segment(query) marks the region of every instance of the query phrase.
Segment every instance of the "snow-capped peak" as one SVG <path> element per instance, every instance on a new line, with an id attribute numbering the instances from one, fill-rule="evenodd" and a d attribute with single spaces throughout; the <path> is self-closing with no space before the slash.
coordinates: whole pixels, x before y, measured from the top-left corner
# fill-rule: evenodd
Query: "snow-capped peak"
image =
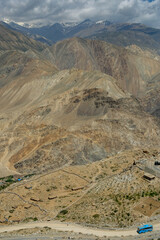
<path id="1" fill-rule="evenodd" d="M 96 24 L 100 24 L 105 23 L 105 20 L 99 20 L 101 21 L 97 21 Z"/>
<path id="2" fill-rule="evenodd" d="M 79 24 L 76 22 L 62 22 L 61 25 L 63 25 L 65 27 L 73 27 Z"/>
<path id="3" fill-rule="evenodd" d="M 7 23 L 8 25 L 11 21 L 9 19 L 5 18 L 3 18 L 3 22 Z"/>

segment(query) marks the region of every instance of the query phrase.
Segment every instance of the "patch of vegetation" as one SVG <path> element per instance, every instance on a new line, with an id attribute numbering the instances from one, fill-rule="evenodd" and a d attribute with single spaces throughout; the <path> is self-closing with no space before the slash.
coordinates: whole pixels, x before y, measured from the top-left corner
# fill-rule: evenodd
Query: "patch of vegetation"
<path id="1" fill-rule="evenodd" d="M 29 178 L 35 175 L 36 174 L 27 174 L 29 175 L 25 175 L 24 178 Z"/>
<path id="2" fill-rule="evenodd" d="M 103 173 L 99 175 L 96 177 L 96 180 L 99 180 L 104 178 L 105 176 L 105 174 Z"/>
<path id="3" fill-rule="evenodd" d="M 110 195 L 110 196 L 114 201 L 120 205 L 121 205 L 123 201 L 127 200 L 130 201 L 134 201 L 132 202 L 139 200 L 142 196 L 142 198 L 145 197 L 151 197 L 158 196 L 160 193 L 160 192 L 158 192 L 155 190 L 151 189 L 151 190 L 141 192 L 137 192 L 128 194 L 124 194 Z M 157 199 L 160 201 L 160 198 Z"/>
<path id="4" fill-rule="evenodd" d="M 1 178 L 0 179 L 1 180 L 3 180 L 7 177 L 3 177 Z"/>
<path id="5" fill-rule="evenodd" d="M 10 213 L 13 213 L 14 211 L 14 209 L 9 210 Z"/>
<path id="6" fill-rule="evenodd" d="M 57 218 L 59 218 L 64 219 L 66 214 L 68 213 L 68 210 L 64 209 L 65 210 L 61 210 L 59 214 L 58 213 Z"/>
<path id="7" fill-rule="evenodd" d="M 44 226 L 44 229 L 49 230 L 53 229 L 49 227 L 47 227 L 49 226 Z"/>
<path id="8" fill-rule="evenodd" d="M 38 218 L 37 217 L 31 218 L 33 217 L 29 217 L 25 219 L 24 218 L 23 222 L 36 221 L 38 221 Z"/>
<path id="9" fill-rule="evenodd" d="M 111 171 L 114 172 L 118 170 L 119 168 L 117 164 L 114 164 L 116 165 L 109 167 L 113 170 Z"/>
<path id="10" fill-rule="evenodd" d="M 144 196 L 155 197 L 153 196 L 158 196 L 160 193 L 160 192 L 158 192 L 155 190 L 152 190 L 144 192 Z"/>
<path id="11" fill-rule="evenodd" d="M 94 214 L 93 217 L 94 218 L 96 219 L 100 217 L 100 215 L 98 214 Z"/>
<path id="12" fill-rule="evenodd" d="M 11 184 L 7 184 L 0 186 L 0 191 L 3 190 L 9 186 Z"/>
<path id="13" fill-rule="evenodd" d="M 9 175 L 5 181 L 6 182 L 11 183 L 15 182 L 14 178 L 13 180 L 13 175 L 10 176 Z"/>
<path id="14" fill-rule="evenodd" d="M 61 210 L 60 213 L 60 214 L 65 215 L 68 213 L 68 210 L 64 209 L 65 210 Z"/>

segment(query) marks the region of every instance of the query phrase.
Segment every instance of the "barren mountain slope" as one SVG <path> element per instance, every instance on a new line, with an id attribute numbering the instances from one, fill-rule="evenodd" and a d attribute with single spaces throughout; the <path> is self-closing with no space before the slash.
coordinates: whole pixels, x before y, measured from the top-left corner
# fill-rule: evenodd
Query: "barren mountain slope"
<path id="1" fill-rule="evenodd" d="M 0 51 L 16 49 L 16 50 L 20 50 L 25 51 L 30 49 L 34 49 L 35 50 L 40 51 L 44 49 L 45 49 L 46 45 L 42 43 L 36 41 L 27 37 L 22 34 L 17 32 L 10 29 L 5 28 L 5 27 L 0 24 Z"/>
<path id="2" fill-rule="evenodd" d="M 158 40 L 154 39 L 153 34 L 149 34 L 145 33 L 142 31 L 138 31 L 123 29 L 125 30 L 109 31 L 111 32 L 105 31 L 105 30 L 88 37 L 88 38 L 93 39 L 105 41 L 119 46 L 125 46 L 123 47 L 129 46 L 133 44 L 138 46 L 142 48 L 143 49 L 151 49 L 155 51 L 159 54 L 160 53 L 159 49 L 160 47 L 159 38 L 157 35 L 157 39 Z M 79 37 L 83 37 L 83 35 L 79 35 Z M 159 31 L 158 28 L 157 31 Z"/>
<path id="3" fill-rule="evenodd" d="M 20 182 L 16 181 L 11 177 L 4 178 L 3 181 L 10 181 L 11 185 L 0 193 L 0 212 L 1 210 L 0 220 L 1 224 L 20 222 L 38 221 L 55 219 L 62 221 L 73 222 L 86 224 L 93 224 L 105 227 L 122 227 L 141 224 L 145 222 L 150 222 L 152 217 L 159 218 L 160 208 L 159 198 L 160 196 L 159 186 L 160 180 L 157 178 L 150 182 L 144 180 L 143 175 L 143 171 L 139 169 L 139 163 L 144 159 L 153 161 L 159 158 L 158 150 L 154 149 L 135 149 L 130 151 L 125 151 L 114 156 L 101 161 L 81 166 L 71 166 L 65 167 L 59 170 L 54 169 L 47 173 L 39 175 L 29 175 L 23 176 Z M 132 163 L 137 162 L 137 166 Z"/>
<path id="4" fill-rule="evenodd" d="M 67 164 L 84 164 L 103 159 L 111 155 L 124 150 L 142 146 L 146 147 L 159 146 L 159 127 L 152 117 L 145 113 L 137 100 L 121 90 L 116 84 L 113 78 L 99 72 L 87 72 L 80 70 L 65 70 L 53 74 L 52 77 L 44 77 L 33 80 L 22 81 L 20 85 L 19 78 L 1 89 L 1 102 L 3 109 L 0 122 L 3 129 L 1 140 L 1 164 L 14 171 L 17 171 L 23 174 L 38 173 L 61 167 Z"/>
<path id="5" fill-rule="evenodd" d="M 55 218 L 64 220 L 105 225 L 118 226 L 132 225 L 136 220 L 141 221 L 159 212 L 160 207 L 159 202 L 160 193 L 158 189 L 159 180 L 149 184 L 142 179 L 143 173 L 133 162 L 139 162 L 145 159 L 159 160 L 158 150 L 160 146 L 160 127 L 157 119 L 144 111 L 139 101 L 134 97 L 117 85 L 117 81 L 124 88 L 130 89 L 136 94 L 143 89 L 143 84 L 149 82 L 149 78 L 159 70 L 159 62 L 154 55 L 135 50 L 128 50 L 110 45 L 102 42 L 78 39 L 58 43 L 50 49 L 45 49 L 42 54 L 33 49 L 27 51 L 13 50 L 1 51 L 0 58 L 0 173 L 0 223 L 25 221 L 48 220 Z M 134 85 L 136 79 L 138 85 Z M 72 69 L 76 67 L 81 69 Z"/>
<path id="6" fill-rule="evenodd" d="M 19 79 L 19 85 L 17 84 L 18 87 L 24 83 L 32 79 L 40 78 L 45 76 L 49 76 L 57 70 L 55 66 L 44 58 L 43 56 L 36 52 L 31 50 L 24 52 L 17 50 L 11 50 L 7 51 L 4 51 L 0 56 L 0 88 L 17 79 Z"/>
<path id="7" fill-rule="evenodd" d="M 18 171 L 22 173 L 37 172 L 47 171 L 51 168 L 56 168 L 61 167 L 66 164 L 82 164 L 106 158 L 106 157 L 129 148 L 142 146 L 159 146 L 159 127 L 154 119 L 150 115 L 145 113 L 137 99 L 133 97 L 116 85 L 117 81 L 124 88 L 130 89 L 137 94 L 144 83 L 143 80 L 144 75 L 147 79 L 159 69 L 159 61 L 152 55 L 147 56 L 142 52 L 135 52 L 121 48 L 102 42 L 78 39 L 73 39 L 61 42 L 52 47 L 51 51 L 45 49 L 42 55 L 35 50 L 29 50 L 25 52 L 18 50 L 13 50 L 1 52 L 0 59 L 1 64 L 0 85 L 0 125 L 2 134 L 1 141 L 1 174 L 6 175 L 9 168 L 14 171 Z M 60 69 L 69 68 L 69 70 L 58 71 L 51 61 L 55 63 Z M 71 69 L 73 67 L 92 70 L 90 71 Z M 110 76 L 116 76 L 117 80 Z M 15 38 L 12 43 L 16 43 Z M 142 66 L 138 66 L 141 61 Z M 101 71 L 92 71 L 96 69 Z M 10 30 L 6 30 L 11 34 Z M 110 75 L 106 75 L 107 71 Z M 137 86 L 135 83 L 136 78 Z"/>
<path id="8" fill-rule="evenodd" d="M 87 40 L 74 38 L 72 39 L 66 40 L 53 45 L 50 49 L 53 55 L 55 60 L 53 60 L 54 64 L 60 69 L 70 69 L 74 67 L 79 69 L 90 70 L 99 70 L 114 77 L 117 81 L 119 86 L 133 94 L 137 96 L 144 93 L 147 82 L 156 74 L 160 71 L 160 63 L 159 59 L 152 55 L 148 56 L 144 54 L 139 52 L 135 52 L 116 46 L 109 44 L 105 42 L 93 40 Z M 45 51 L 44 53 L 47 57 L 48 53 Z M 51 59 L 51 56 L 48 57 Z"/>
<path id="9" fill-rule="evenodd" d="M 59 135 L 59 131 L 61 132 L 61 129 L 57 128 L 55 124 L 62 128 L 64 124 L 66 124 L 64 111 L 65 105 L 70 103 L 70 99 L 79 91 L 75 89 L 85 89 L 86 87 L 90 88 L 103 86 L 109 92 L 108 96 L 118 98 L 127 96 L 122 90 L 117 87 L 113 78 L 99 72 L 92 73 L 74 70 L 70 71 L 69 70 L 50 74 L 47 71 L 47 75 L 42 76 L 40 69 L 38 77 L 34 73 L 30 72 L 29 76 L 25 74 L 27 67 L 22 76 L 18 74 L 18 78 L 0 89 L 1 102 L 1 110 L 0 125 L 3 130 L 1 145 L 1 161 L 5 161 L 22 148 L 21 151 L 25 151 L 26 146 L 31 145 L 31 150 L 29 146 L 29 151 L 32 151 L 37 148 L 42 146 L 46 141 L 50 141 L 50 137 L 52 140 L 52 130 L 54 135 L 58 134 L 57 138 L 61 138 L 61 134 Z M 55 160 L 60 162 L 57 164 L 64 165 L 61 157 L 58 161 L 55 157 Z M 62 129 L 63 135 L 67 131 Z M 45 167 L 49 168 L 49 162 Z M 68 118 L 71 124 L 72 119 Z M 61 117 L 65 120 L 61 122 Z M 17 134 L 21 136 L 17 138 Z M 35 169 L 27 169 L 31 171 Z M 12 145 L 16 147 L 11 148 Z M 46 140 L 44 139 L 46 134 Z M 17 160 L 20 160 L 18 156 Z"/>
<path id="10" fill-rule="evenodd" d="M 147 85 L 147 89 L 146 94 L 142 100 L 144 107 L 145 108 L 147 112 L 149 112 L 153 115 L 159 117 L 160 117 L 160 73 L 159 73 L 149 81 Z"/>

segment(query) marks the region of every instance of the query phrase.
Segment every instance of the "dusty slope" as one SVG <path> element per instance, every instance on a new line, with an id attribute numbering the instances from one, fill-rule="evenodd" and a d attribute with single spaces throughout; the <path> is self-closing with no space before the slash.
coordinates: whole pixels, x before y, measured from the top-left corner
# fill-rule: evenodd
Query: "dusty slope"
<path id="1" fill-rule="evenodd" d="M 119 88 L 116 84 L 116 80 L 109 76 L 100 72 L 90 72 L 78 70 L 66 70 L 58 72 L 54 65 L 46 61 L 41 61 L 37 58 L 34 59 L 27 56 L 26 53 L 17 53 L 13 52 L 13 58 L 11 58 L 11 63 L 4 64 L 4 66 L 10 66 L 13 70 L 14 58 L 16 54 L 20 56 L 16 69 L 16 71 L 18 67 L 18 74 L 15 73 L 15 71 L 11 71 L 11 76 L 6 74 L 6 78 L 2 77 L 1 84 L 5 84 L 7 85 L 0 89 L 1 93 L 1 109 L 11 108 L 12 107 L 17 106 L 17 111 L 21 104 L 34 105 L 32 104 L 44 105 L 48 102 L 53 102 L 53 99 L 57 99 L 57 102 L 61 105 L 65 103 L 64 101 L 68 101 L 68 94 L 73 91 L 73 94 L 76 94 L 76 91 L 91 88 L 103 88 L 108 92 L 109 96 L 115 98 L 115 99 L 127 96 L 130 96 Z M 61 95 L 60 96 L 59 102 L 57 95 Z M 7 67 L 2 67 L 5 71 Z M 23 96 L 23 101 L 20 100 Z M 10 83 L 7 81 L 11 81 Z M 22 63 L 22 65 L 19 64 Z"/>
<path id="2" fill-rule="evenodd" d="M 147 89 L 146 94 L 142 100 L 144 105 L 145 109 L 153 115 L 159 117 L 160 117 L 160 73 L 159 73 L 151 79 L 148 83 L 147 85 Z"/>
<path id="3" fill-rule="evenodd" d="M 41 43 L 27 37 L 22 34 L 17 32 L 10 29 L 5 28 L 5 27 L 0 24 L 0 51 L 9 50 L 20 50 L 25 51 L 31 49 L 38 50 L 36 51 L 41 51 L 46 47 L 45 44 Z"/>
<path id="4" fill-rule="evenodd" d="M 97 72 L 93 73 L 74 70 L 72 71 L 64 71 L 52 74 L 52 76 L 41 76 L 42 72 L 38 70 L 39 78 L 34 72 L 20 76 L 12 82 L 1 88 L 1 118 L 0 122 L 3 133 L 1 140 L 1 161 L 6 165 L 7 159 L 11 159 L 16 159 L 16 162 L 13 160 L 14 164 L 17 162 L 29 156 L 34 158 L 37 153 L 38 149 L 43 147 L 47 143 L 51 144 L 48 148 L 48 152 L 49 156 L 45 167 L 41 169 L 44 161 L 44 156 L 40 154 L 40 167 L 35 171 L 42 171 L 54 166 L 61 166 L 68 161 L 69 148 L 66 156 L 64 159 L 65 148 L 58 153 L 57 157 L 52 155 L 53 148 L 51 143 L 65 137 L 69 145 L 72 146 L 74 140 L 76 141 L 73 150 L 73 154 L 76 154 L 76 145 L 81 142 L 81 148 L 77 151 L 80 152 L 84 148 L 85 144 L 80 136 L 78 137 L 70 135 L 71 134 L 64 129 L 60 129 L 67 123 L 65 118 L 66 114 L 65 105 L 69 107 L 71 99 L 80 91 L 75 89 L 85 89 L 87 85 L 90 88 L 103 86 L 109 93 L 107 97 L 113 97 L 116 99 L 127 96 L 122 90 L 117 87 L 114 79 L 104 74 Z M 96 145 L 88 143 L 89 147 L 89 151 L 93 152 Z M 102 151 L 102 158 L 106 155 L 105 151 L 101 147 L 97 147 L 97 151 Z M 72 126 L 72 120 L 69 115 L 68 120 L 70 122 L 69 126 Z M 34 166 L 31 170 L 28 164 L 27 171 L 34 171 Z M 32 165 L 36 166 L 36 162 L 31 160 Z M 103 108 L 98 115 L 103 115 Z M 97 160 L 101 159 L 96 152 Z M 85 124 L 85 119 L 82 118 L 82 123 Z M 24 72 L 26 73 L 28 68 L 26 67 Z M 60 121 L 62 117 L 65 121 Z M 55 145 L 55 149 L 59 150 Z M 4 175 L 4 171 L 0 173 Z M 86 157 L 85 162 L 88 161 Z M 56 127 L 57 124 L 60 128 Z M 25 171 L 22 168 L 21 171 Z"/>
<path id="5" fill-rule="evenodd" d="M 146 181 L 142 178 L 143 172 L 137 166 L 133 166 L 134 160 L 137 164 L 144 159 L 152 159 L 152 161 L 159 158 L 158 150 L 154 149 L 146 150 L 148 149 L 132 149 L 132 151 L 125 151 L 114 156 L 97 162 L 81 166 L 72 166 L 64 167 L 59 170 L 52 169 L 47 173 L 39 175 L 34 175 L 23 176 L 21 183 L 10 178 L 3 179 L 4 182 L 10 180 L 10 186 L 0 192 L 0 198 L 1 202 L 0 209 L 1 212 L 0 219 L 1 224 L 5 224 L 8 218 L 8 223 L 36 221 L 43 220 L 51 220 L 55 219 L 62 221 L 93 224 L 98 224 L 98 226 L 121 227 L 132 225 L 138 222 L 138 225 L 145 222 L 149 222 L 151 217 L 155 216 L 159 219 L 160 209 L 160 204 L 159 199 L 160 195 L 159 186 L 160 181 L 158 178 L 150 182 Z"/>
<path id="6" fill-rule="evenodd" d="M 145 88 L 147 81 L 160 71 L 160 60 L 152 56 L 148 56 L 142 52 L 135 52 L 116 46 L 109 44 L 105 42 L 93 40 L 88 40 L 73 38 L 74 39 L 65 40 L 56 44 L 51 47 L 50 51 L 52 52 L 54 64 L 60 69 L 70 69 L 74 67 L 79 69 L 90 70 L 99 70 L 114 77 L 118 82 L 119 86 L 133 94 L 137 96 L 138 95 L 145 92 Z M 44 52 L 45 56 L 49 55 L 49 60 L 51 57 L 45 50 Z"/>
<path id="7" fill-rule="evenodd" d="M 6 166 L 15 171 L 15 169 L 23 174 L 42 172 L 61 167 L 66 164 L 84 164 L 95 161 L 98 161 L 118 152 L 134 147 L 145 146 L 159 146 L 159 127 L 154 119 L 143 111 L 138 101 L 120 89 L 116 84 L 113 78 L 99 72 L 87 72 L 80 70 L 65 70 L 52 74 L 52 77 L 48 76 L 32 80 L 25 78 L 24 80 L 19 78 L 1 89 L 1 127 L 3 127 L 3 134 L 1 138 L 1 161 Z"/>
<path id="8" fill-rule="evenodd" d="M 33 52 L 31 49 L 25 52 L 15 50 L 11 50 L 5 51 L 0 55 L 0 88 L 15 80 L 19 79 L 19 81 L 17 85 L 19 85 L 17 89 L 21 86 L 26 82 L 32 79 L 41 78 L 47 76 L 51 76 L 57 69 L 54 65 L 45 59 L 41 54 L 34 51 Z"/>
<path id="9" fill-rule="evenodd" d="M 106 32 L 108 31 L 102 31 L 89 37 L 91 39 L 101 40 L 120 46 L 125 46 L 123 47 L 129 46 L 133 44 L 135 45 L 135 44 L 143 49 L 151 49 L 160 54 L 159 48 L 160 48 L 159 38 L 157 35 L 157 40 L 153 38 L 153 34 L 148 35 L 150 34 L 144 33 L 142 30 L 138 31 L 123 29 L 125 30 L 121 30 Z M 80 36 L 78 37 L 82 37 L 84 36 Z M 159 36 L 159 33 L 158 34 Z"/>
<path id="10" fill-rule="evenodd" d="M 143 221 L 146 217 L 159 213 L 159 191 L 157 187 L 159 183 L 158 179 L 149 185 L 142 181 L 142 172 L 132 166 L 134 160 L 138 161 L 144 159 L 158 159 L 158 151 L 150 149 L 160 147 L 160 128 L 157 120 L 145 112 L 137 99 L 117 86 L 117 82 L 125 84 L 137 93 L 143 84 L 144 76 L 148 79 L 159 69 L 159 62 L 154 55 L 138 51 L 133 51 L 111 46 L 103 42 L 75 39 L 57 44 L 52 48 L 52 52 L 48 49 L 43 52 L 43 56 L 35 50 L 23 51 L 8 50 L 0 54 L 0 128 L 1 132 L 0 139 L 0 177 L 6 178 L 0 179 L 0 220 L 3 224 L 7 218 L 8 222 L 36 220 L 57 218 L 63 220 L 93 223 L 124 225 L 130 225 L 138 220 Z M 21 175 L 23 180 L 18 183 L 13 177 L 4 177 L 16 173 Z M 91 70 L 89 71 L 70 69 L 73 66 Z M 54 63 L 63 69 L 67 65 L 69 69 L 58 71 Z M 156 202 L 156 206 L 148 211 L 148 205 Z M 116 79 L 100 71 L 108 72 L 112 75 L 116 75 Z M 138 81 L 137 86 L 133 85 L 135 77 Z M 148 201 L 145 196 L 155 197 Z M 141 209 L 144 201 L 145 210 Z M 154 194 L 150 191 L 154 188 Z M 49 56 L 47 61 L 45 56 Z"/>

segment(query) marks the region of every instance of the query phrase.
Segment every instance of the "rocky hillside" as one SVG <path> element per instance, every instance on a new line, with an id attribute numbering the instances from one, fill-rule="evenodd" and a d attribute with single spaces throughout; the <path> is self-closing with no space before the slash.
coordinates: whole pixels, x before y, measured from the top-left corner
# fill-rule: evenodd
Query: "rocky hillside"
<path id="1" fill-rule="evenodd" d="M 49 221 L 55 219 L 60 221 L 73 222 L 84 224 L 91 224 L 95 226 L 104 227 L 108 226 L 109 228 L 126 227 L 134 225 L 138 226 L 143 223 L 153 221 L 153 219 L 159 220 L 160 208 L 160 204 L 159 200 L 160 196 L 159 186 L 160 182 L 159 177 L 150 182 L 143 179 L 143 171 L 139 169 L 138 163 L 143 160 L 159 159 L 158 149 L 142 149 L 128 150 L 120 153 L 112 157 L 86 165 L 68 166 L 56 170 L 52 169 L 47 173 L 39 175 L 29 174 L 20 176 L 21 181 L 17 181 L 15 176 L 6 177 L 2 179 L 4 190 L 1 190 L 0 197 L 0 212 L 1 210 L 0 221 L 0 225 L 12 224 L 21 222 L 26 223 L 32 221 Z M 132 163 L 136 162 L 137 166 Z"/>
<path id="2" fill-rule="evenodd" d="M 75 68 L 92 71 L 94 70 L 98 70 L 112 76 L 117 80 L 117 84 L 123 89 L 128 91 L 136 96 L 138 96 L 145 93 L 146 84 L 152 77 L 160 71 L 160 63 L 159 56 L 151 52 L 148 54 L 144 51 L 139 49 L 139 51 L 134 51 L 130 48 L 126 49 L 101 41 L 91 40 L 87 40 L 76 38 L 72 38 L 74 39 L 65 40 L 54 45 L 50 48 L 50 52 L 44 50 L 44 55 L 50 59 L 60 69 L 70 69 Z"/>
<path id="3" fill-rule="evenodd" d="M 160 43 L 158 39 L 160 37 L 156 36 L 156 28 L 155 31 L 155 38 L 153 33 L 153 36 L 152 33 L 148 34 L 144 31 L 139 29 L 139 30 L 128 29 L 122 28 L 122 30 L 115 31 L 111 31 L 109 32 L 106 30 L 102 31 L 98 33 L 93 34 L 93 35 L 89 37 L 93 39 L 101 40 L 120 46 L 127 47 L 125 46 L 136 45 L 142 48 L 143 49 L 149 49 L 153 50 L 159 54 L 160 54 Z M 157 31 L 157 35 L 160 35 L 160 31 L 158 28 Z"/>
<path id="4" fill-rule="evenodd" d="M 0 185 L 0 224 L 55 219 L 84 223 L 114 226 L 128 226 L 139 221 L 143 222 L 151 216 L 157 216 L 160 212 L 159 198 L 160 200 L 159 181 L 156 177 L 154 182 L 147 183 L 143 178 L 143 172 L 139 164 L 144 161 L 159 161 L 160 135 L 160 124 L 156 117 L 151 115 L 150 112 L 157 116 L 154 112 L 159 108 L 159 98 L 157 92 L 159 88 L 159 74 L 160 70 L 159 57 L 151 51 L 144 51 L 136 46 L 132 46 L 126 49 L 99 41 L 78 39 L 76 38 L 60 42 L 49 48 L 41 48 L 39 52 L 35 41 L 26 43 L 26 38 L 22 36 L 21 40 L 18 40 L 19 35 L 12 39 L 11 49 L 3 49 L 0 53 Z M 13 32 L 8 30 L 8 35 L 0 35 L 4 40 L 6 47 L 8 36 L 12 36 Z M 142 92 L 144 96 L 142 100 L 135 98 Z M 22 42 L 25 41 L 25 48 L 22 47 Z"/>
<path id="5" fill-rule="evenodd" d="M 2 132 L 1 143 L 1 174 L 5 175 L 9 173 L 21 172 L 22 174 L 31 172 L 38 173 L 47 171 L 52 168 L 56 168 L 61 167 L 66 164 L 84 164 L 95 161 L 98 161 L 125 149 L 130 149 L 141 146 L 143 141 L 143 146 L 159 146 L 159 126 L 155 119 L 144 111 L 139 100 L 129 94 L 131 93 L 137 96 L 142 92 L 145 93 L 146 86 L 155 74 L 160 71 L 159 57 L 152 52 L 143 50 L 133 46 L 127 49 L 118 47 L 104 42 L 92 40 L 85 40 L 77 38 L 63 41 L 39 52 L 35 41 L 27 42 L 27 38 L 16 33 L 16 38 L 12 39 L 12 45 L 13 50 L 3 50 L 0 55 L 0 125 Z M 6 38 L 5 45 L 9 36 L 11 36 L 15 33 L 2 27 L 9 35 L 5 35 L 1 34 L 1 38 Z M 26 49 L 21 49 L 22 41 L 26 42 Z M 32 48 L 27 50 L 30 42 Z M 21 40 L 17 37 L 21 36 Z"/>
<path id="6" fill-rule="evenodd" d="M 6 173 L 5 167 L 9 166 L 11 173 L 17 171 L 22 174 L 41 173 L 67 165 L 80 165 L 104 159 L 126 149 L 131 149 L 137 147 L 141 147 L 143 141 L 143 147 L 148 147 L 159 146 L 159 127 L 156 121 L 148 114 L 144 112 L 139 102 L 128 94 L 124 92 L 116 85 L 116 81 L 111 77 L 99 72 L 88 72 L 80 70 L 63 70 L 52 75 L 32 80 L 25 78 L 26 82 L 19 78 L 1 89 L 1 128 L 3 128 L 1 140 L 1 163 L 3 166 L 1 174 Z"/>
<path id="7" fill-rule="evenodd" d="M 1 174 L 5 175 L 9 173 L 21 172 L 23 174 L 45 172 L 52 168 L 56 168 L 61 167 L 66 164 L 84 164 L 95 161 L 98 161 L 123 150 L 141 146 L 143 141 L 143 146 L 159 146 L 159 125 L 151 116 L 144 111 L 139 100 L 130 95 L 129 91 L 136 96 L 145 91 L 145 87 L 153 75 L 160 71 L 159 57 L 151 52 L 142 50 L 136 47 L 131 47 L 127 49 L 121 48 L 104 42 L 92 40 L 85 40 L 76 38 L 60 42 L 54 45 L 50 48 L 46 48 L 42 51 L 38 51 L 34 40 L 31 49 L 22 51 L 21 44 L 27 38 L 18 34 L 13 39 L 12 50 L 2 50 L 0 57 L 0 126 L 2 130 L 1 147 Z M 5 43 L 7 43 L 8 36 L 12 36 L 13 31 L 1 28 L 8 32 Z M 15 50 L 14 44 L 17 45 L 19 40 L 19 43 Z M 29 41 L 25 46 L 29 47 Z M 1 37 L 6 37 L 2 33 Z M 21 40 L 17 39 L 21 36 Z M 150 132 L 152 128 L 152 135 Z"/>
<path id="8" fill-rule="evenodd" d="M 147 112 L 148 112 L 155 116 L 160 117 L 160 89 L 159 85 L 160 81 L 160 73 L 159 73 L 150 80 L 147 85 L 147 89 L 146 94 L 143 98 L 142 100 L 145 108 Z"/>
<path id="9" fill-rule="evenodd" d="M 7 85 L 10 82 L 16 80 L 14 79 L 19 79 L 19 87 L 25 82 L 29 81 L 29 80 L 38 78 L 44 76 L 52 75 L 53 72 L 57 71 L 57 69 L 52 63 L 48 61 L 39 53 L 36 52 L 38 51 L 33 50 L 29 50 L 24 52 L 19 50 L 14 50 L 2 51 L 4 52 L 0 54 L 0 87 Z M 24 81 L 21 80 L 23 79 Z"/>
<path id="10" fill-rule="evenodd" d="M 0 24 L 0 51 L 9 50 L 20 50 L 25 51 L 31 49 L 33 49 L 39 51 L 43 50 L 45 47 L 45 45 L 41 43 L 29 38 L 18 32 L 7 28 Z"/>

